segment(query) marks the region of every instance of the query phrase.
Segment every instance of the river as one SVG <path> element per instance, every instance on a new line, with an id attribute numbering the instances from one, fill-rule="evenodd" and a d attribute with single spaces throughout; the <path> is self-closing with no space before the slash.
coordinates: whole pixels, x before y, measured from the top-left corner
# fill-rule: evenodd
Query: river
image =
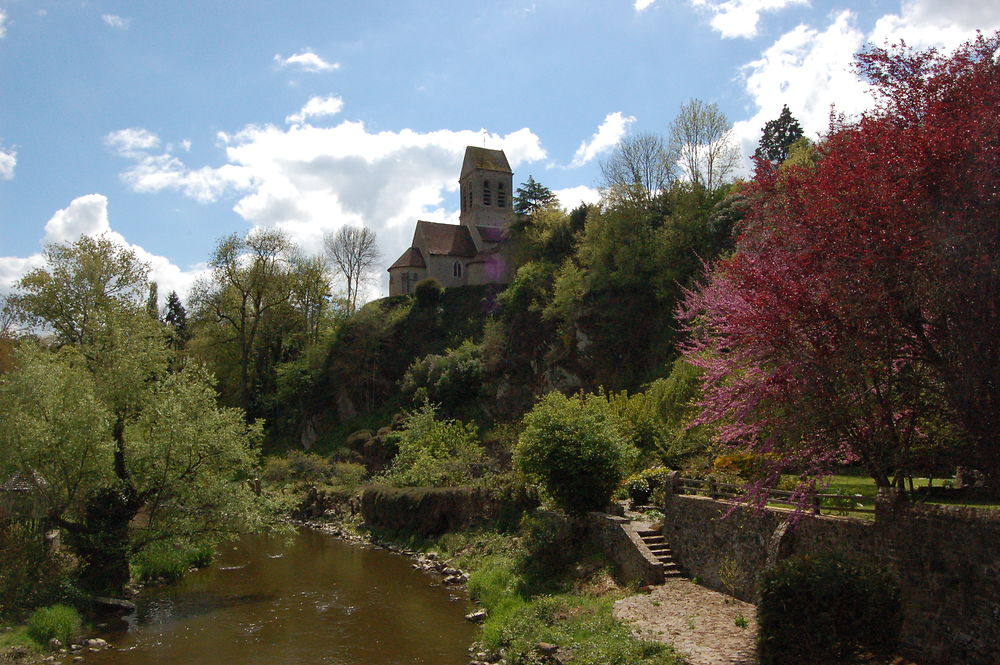
<path id="1" fill-rule="evenodd" d="M 84 663 L 98 665 L 254 665 L 334 664 L 339 665 L 465 665 L 468 661 L 467 647 L 475 638 L 476 628 L 463 619 L 469 604 L 462 591 L 430 585 L 440 580 L 412 568 L 410 559 L 387 551 L 345 542 L 320 532 L 304 529 L 290 537 L 246 536 L 223 551 L 212 566 L 189 574 L 179 585 L 146 589 L 136 598 L 137 608 L 117 629 L 103 635 L 115 648 L 104 652 L 86 653 Z"/>

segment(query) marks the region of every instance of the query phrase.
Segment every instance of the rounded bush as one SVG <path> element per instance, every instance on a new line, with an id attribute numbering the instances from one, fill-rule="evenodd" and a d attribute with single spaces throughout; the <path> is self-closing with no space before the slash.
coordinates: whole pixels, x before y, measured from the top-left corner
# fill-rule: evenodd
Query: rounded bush
<path id="1" fill-rule="evenodd" d="M 833 555 L 807 556 L 786 559 L 764 575 L 758 613 L 758 656 L 760 665 L 798 665 L 805 663 L 820 665 L 844 665 L 860 650 L 883 654 L 890 653 L 898 641 L 901 619 L 898 585 L 886 573 L 840 556 Z"/>
<path id="2" fill-rule="evenodd" d="M 648 505 L 654 491 L 658 488 L 662 488 L 666 481 L 669 470 L 661 465 L 641 471 L 626 478 L 622 485 L 622 489 L 630 500 L 633 506 Z"/>
<path id="3" fill-rule="evenodd" d="M 627 443 L 615 427 L 608 413 L 607 401 L 600 395 L 566 397 L 556 391 L 541 399 L 524 418 L 524 428 L 514 452 L 514 462 L 526 475 L 539 481 L 559 508 L 571 514 L 583 514 L 589 511 L 605 509 L 611 497 L 637 453 L 634 447 Z"/>
<path id="4" fill-rule="evenodd" d="M 60 640 L 64 645 L 69 645 L 78 636 L 82 624 L 80 616 L 74 608 L 64 605 L 59 604 L 38 609 L 30 617 L 27 626 L 27 634 L 40 645 L 47 646 L 52 638 Z"/>
<path id="5" fill-rule="evenodd" d="M 434 278 L 428 278 L 418 282 L 414 288 L 414 294 L 417 306 L 422 307 L 428 307 L 435 306 L 441 301 L 442 289 L 439 283 Z"/>

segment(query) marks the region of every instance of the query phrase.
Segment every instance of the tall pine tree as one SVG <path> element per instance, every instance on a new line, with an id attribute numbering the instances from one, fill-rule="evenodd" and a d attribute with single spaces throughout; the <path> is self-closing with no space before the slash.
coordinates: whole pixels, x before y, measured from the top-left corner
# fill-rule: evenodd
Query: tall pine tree
<path id="1" fill-rule="evenodd" d="M 186 310 L 182 304 L 180 299 L 176 292 L 172 291 L 168 297 L 166 305 L 166 313 L 163 321 L 173 329 L 172 340 L 172 345 L 178 349 L 183 348 L 190 337 L 187 322 L 187 315 Z"/>

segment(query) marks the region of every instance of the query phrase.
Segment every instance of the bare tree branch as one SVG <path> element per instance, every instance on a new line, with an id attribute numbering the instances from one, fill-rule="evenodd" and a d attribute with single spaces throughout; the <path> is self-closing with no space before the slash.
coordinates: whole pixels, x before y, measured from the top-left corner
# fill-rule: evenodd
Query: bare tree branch
<path id="1" fill-rule="evenodd" d="M 684 105 L 671 125 L 669 151 L 676 159 L 688 180 L 712 192 L 724 183 L 727 176 L 738 166 L 740 159 L 739 149 L 733 142 L 732 125 L 715 103 L 706 103 L 696 98 Z"/>
<path id="2" fill-rule="evenodd" d="M 323 239 L 326 252 L 337 272 L 345 277 L 347 288 L 347 298 L 350 312 L 356 311 L 358 294 L 368 275 L 373 264 L 378 260 L 380 255 L 377 245 L 375 232 L 365 227 L 343 226 L 334 234 L 326 234 Z"/>

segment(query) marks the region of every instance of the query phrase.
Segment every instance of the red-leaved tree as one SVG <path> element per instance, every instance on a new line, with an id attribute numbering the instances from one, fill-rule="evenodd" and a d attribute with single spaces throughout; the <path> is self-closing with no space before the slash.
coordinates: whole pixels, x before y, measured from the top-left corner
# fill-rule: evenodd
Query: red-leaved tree
<path id="1" fill-rule="evenodd" d="M 776 454 L 775 473 L 790 462 L 820 474 L 838 460 L 859 459 L 881 486 L 900 484 L 919 456 L 948 442 L 969 442 L 974 452 L 952 461 L 979 466 L 995 486 L 1000 482 L 1000 93 L 999 34 L 979 36 L 948 55 L 932 50 L 871 48 L 857 57 L 858 72 L 872 83 L 877 105 L 854 122 L 836 122 L 818 146 L 820 157 L 816 166 L 779 169 L 761 161 L 748 192 L 752 208 L 742 227 L 735 254 L 714 266 L 702 287 L 687 294 L 682 310 L 690 335 L 685 351 L 688 361 L 705 369 L 701 421 L 715 423 L 724 442 Z"/>

